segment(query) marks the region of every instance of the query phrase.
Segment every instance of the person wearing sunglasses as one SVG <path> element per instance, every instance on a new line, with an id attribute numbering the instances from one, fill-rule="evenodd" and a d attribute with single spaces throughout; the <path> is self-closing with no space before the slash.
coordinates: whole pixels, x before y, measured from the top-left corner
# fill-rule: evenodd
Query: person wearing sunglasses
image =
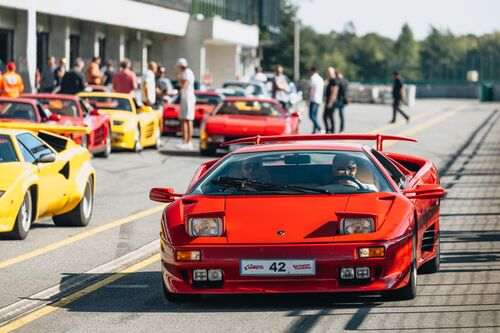
<path id="1" fill-rule="evenodd" d="M 377 187 L 373 184 L 367 184 L 363 183 L 356 178 L 356 173 L 358 169 L 356 159 L 348 155 L 343 155 L 339 154 L 334 157 L 332 161 L 332 165 L 333 183 L 351 187 L 359 188 L 361 190 L 377 191 Z"/>

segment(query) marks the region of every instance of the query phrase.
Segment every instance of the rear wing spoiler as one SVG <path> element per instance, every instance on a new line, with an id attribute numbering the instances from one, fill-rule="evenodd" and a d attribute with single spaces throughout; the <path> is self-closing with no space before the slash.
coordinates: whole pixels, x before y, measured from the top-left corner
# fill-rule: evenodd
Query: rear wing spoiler
<path id="1" fill-rule="evenodd" d="M 70 126 L 51 124 L 46 124 L 23 122 L 0 122 L 0 128 L 14 129 L 27 130 L 35 132 L 45 131 L 46 132 L 51 132 L 57 134 L 90 134 L 92 130 L 88 127 L 80 126 Z"/>
<path id="2" fill-rule="evenodd" d="M 303 141 L 318 141 L 341 140 L 359 140 L 376 141 L 376 148 L 379 152 L 383 150 L 383 142 L 387 140 L 417 142 L 417 140 L 412 138 L 402 136 L 381 134 L 320 134 L 318 135 L 313 134 L 309 135 L 296 135 L 274 136 L 257 136 L 238 139 L 225 142 L 221 144 L 221 148 L 227 146 L 234 144 L 241 144 L 245 143 L 258 145 L 263 143 L 276 142 Z"/>

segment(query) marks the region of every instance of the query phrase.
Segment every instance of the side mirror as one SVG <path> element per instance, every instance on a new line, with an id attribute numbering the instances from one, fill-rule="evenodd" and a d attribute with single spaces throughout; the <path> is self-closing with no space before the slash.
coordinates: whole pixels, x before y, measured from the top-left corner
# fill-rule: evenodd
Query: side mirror
<path id="1" fill-rule="evenodd" d="M 182 194 L 176 194 L 172 188 L 154 188 L 150 190 L 149 198 L 153 201 L 167 203 L 175 201 L 176 196 L 181 198 Z"/>
<path id="2" fill-rule="evenodd" d="M 99 110 L 97 109 L 93 109 L 90 111 L 90 115 L 93 116 L 99 116 L 100 114 Z"/>
<path id="3" fill-rule="evenodd" d="M 403 190 L 402 193 L 410 199 L 434 199 L 443 198 L 445 191 L 443 187 L 438 184 L 423 184 L 419 185 L 414 189 Z"/>
<path id="4" fill-rule="evenodd" d="M 57 114 L 51 114 L 49 118 L 48 119 L 48 120 L 53 121 L 60 121 L 61 119 L 61 115 Z"/>
<path id="5" fill-rule="evenodd" d="M 56 159 L 56 154 L 54 153 L 48 153 L 40 156 L 35 162 L 36 163 L 51 163 L 55 161 Z"/>

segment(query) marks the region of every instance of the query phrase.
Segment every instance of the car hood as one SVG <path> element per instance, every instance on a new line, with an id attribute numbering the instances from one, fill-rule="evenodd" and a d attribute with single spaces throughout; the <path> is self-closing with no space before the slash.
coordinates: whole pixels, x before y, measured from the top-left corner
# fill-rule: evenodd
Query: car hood
<path id="1" fill-rule="evenodd" d="M 283 134 L 286 126 L 286 123 L 283 118 L 259 116 L 233 115 L 216 115 L 207 119 L 206 126 L 206 130 L 208 134 L 219 134 L 231 136 L 243 136 L 266 135 L 276 135 Z"/>
<path id="2" fill-rule="evenodd" d="M 129 111 L 113 110 L 103 109 L 99 109 L 99 112 L 104 114 L 108 114 L 110 116 L 111 120 L 115 120 L 128 121 L 134 118 L 135 114 Z"/>
<path id="3" fill-rule="evenodd" d="M 347 241 L 344 236 L 338 233 L 340 219 L 347 214 L 372 216 L 377 222 L 378 231 L 386 219 L 402 215 L 392 208 L 396 200 L 406 200 L 386 193 L 366 193 L 357 195 L 341 194 L 328 196 L 322 195 L 229 196 L 225 197 L 198 197 L 194 200 L 186 199 L 187 204 L 180 203 L 179 209 L 184 212 L 183 216 L 200 216 L 217 213 L 222 214 L 224 218 L 226 242 L 232 244 L 265 244 L 288 243 L 326 243 L 336 241 Z M 348 235 L 349 240 L 363 240 L 367 238 L 367 234 Z M 202 242 L 211 242 L 212 237 L 203 237 Z"/>
<path id="4" fill-rule="evenodd" d="M 27 177 L 30 170 L 33 165 L 28 163 L 18 162 L 9 162 L 5 163 L 0 163 L 0 190 L 6 191 L 11 187 L 18 181 L 23 178 Z"/>

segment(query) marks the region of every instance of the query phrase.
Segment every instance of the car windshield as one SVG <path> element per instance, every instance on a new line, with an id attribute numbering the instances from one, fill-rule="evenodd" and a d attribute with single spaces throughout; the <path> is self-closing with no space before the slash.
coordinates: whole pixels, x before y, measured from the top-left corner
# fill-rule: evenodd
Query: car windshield
<path id="1" fill-rule="evenodd" d="M 216 95 L 207 94 L 203 94 L 199 93 L 201 94 L 196 94 L 196 104 L 207 105 L 212 105 L 214 106 L 218 104 L 221 100 L 220 96 Z"/>
<path id="2" fill-rule="evenodd" d="M 268 102 L 248 100 L 238 100 L 234 101 L 224 101 L 214 110 L 214 114 L 221 115 L 248 115 L 259 116 L 278 117 L 282 117 L 283 115 L 281 111 L 276 104 Z"/>
<path id="3" fill-rule="evenodd" d="M 247 93 L 245 94 L 256 96 L 263 94 L 264 94 L 264 91 L 260 85 L 254 84 L 246 82 L 228 82 L 223 85 L 223 88 L 231 88 L 242 89 Z"/>
<path id="4" fill-rule="evenodd" d="M 119 98 L 104 96 L 84 96 L 84 100 L 97 109 L 117 110 L 124 111 L 128 111 L 132 112 L 132 107 L 129 99 L 125 98 Z"/>
<path id="5" fill-rule="evenodd" d="M 37 98 L 43 106 L 47 109 L 51 111 L 51 113 L 58 114 L 62 116 L 75 117 L 79 117 L 78 109 L 77 105 L 74 101 L 56 98 Z"/>
<path id="6" fill-rule="evenodd" d="M 19 160 L 18 159 L 13 146 L 10 138 L 6 135 L 0 135 L 0 163 L 10 162 L 14 162 Z"/>
<path id="7" fill-rule="evenodd" d="M 292 194 L 337 194 L 383 192 L 392 192 L 393 190 L 384 176 L 372 161 L 363 152 L 351 151 L 340 151 L 314 150 L 312 151 L 285 151 L 258 153 L 239 153 L 229 156 L 223 161 L 200 182 L 192 189 L 191 194 L 219 195 L 241 195 Z"/>
<path id="8" fill-rule="evenodd" d="M 37 122 L 36 113 L 32 105 L 27 103 L 0 101 L 0 119 L 19 119 L 28 121 Z"/>

